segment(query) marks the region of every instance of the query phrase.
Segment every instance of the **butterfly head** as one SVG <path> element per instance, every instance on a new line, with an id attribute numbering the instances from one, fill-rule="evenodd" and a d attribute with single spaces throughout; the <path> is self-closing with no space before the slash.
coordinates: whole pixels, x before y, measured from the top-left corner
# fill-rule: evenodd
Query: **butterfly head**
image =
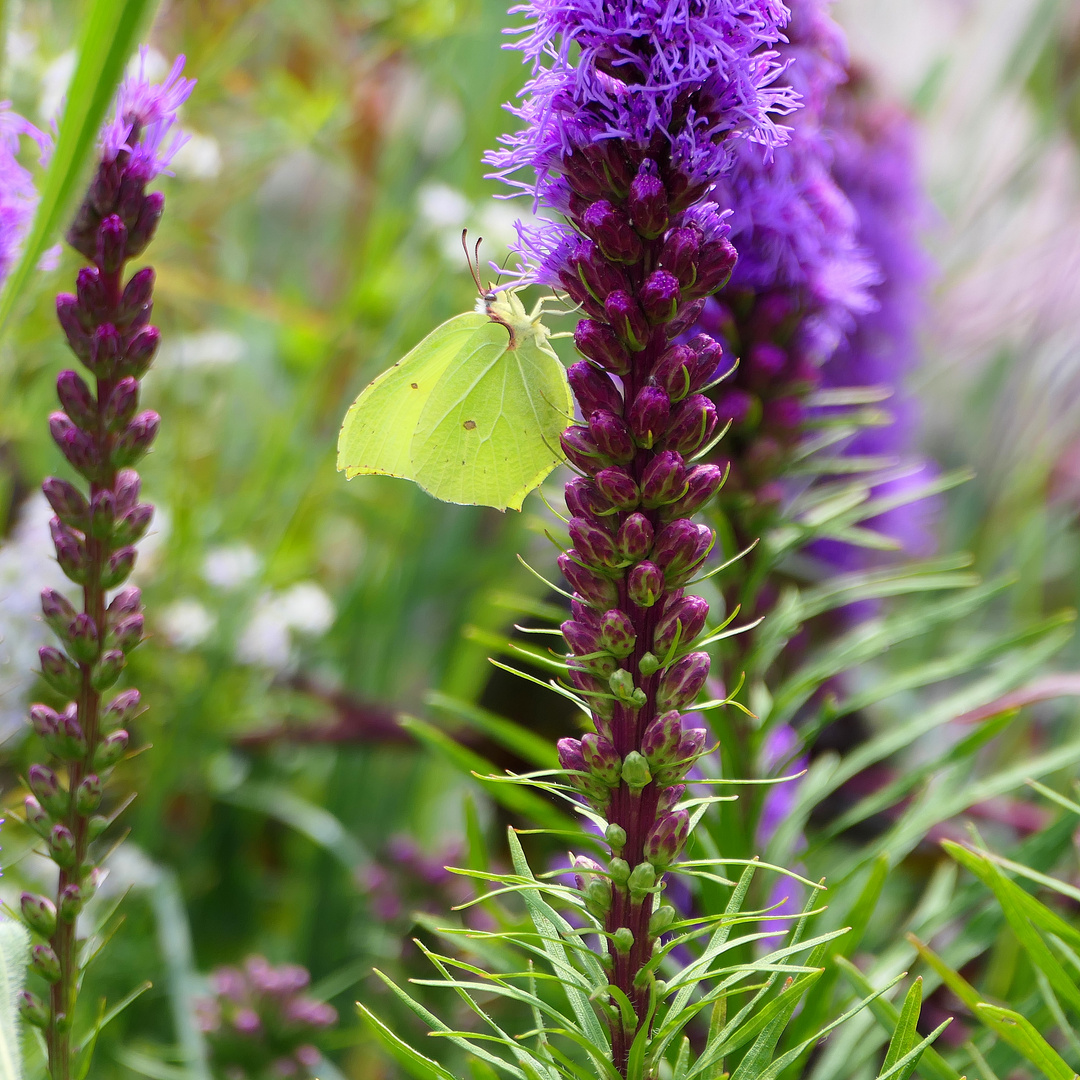
<path id="1" fill-rule="evenodd" d="M 525 341 L 533 340 L 541 346 L 548 340 L 549 332 L 541 321 L 540 311 L 529 313 L 520 299 L 518 289 L 507 289 L 500 292 L 488 291 L 477 299 L 476 311 L 484 314 L 507 329 L 510 337 L 510 348 L 516 348 Z"/>

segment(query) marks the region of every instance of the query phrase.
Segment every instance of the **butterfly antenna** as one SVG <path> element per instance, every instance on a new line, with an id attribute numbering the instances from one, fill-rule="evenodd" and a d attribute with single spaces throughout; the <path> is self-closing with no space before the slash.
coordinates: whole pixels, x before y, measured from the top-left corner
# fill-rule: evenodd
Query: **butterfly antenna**
<path id="1" fill-rule="evenodd" d="M 482 243 L 482 237 L 478 238 L 475 249 L 476 255 L 475 254 L 476 261 L 474 266 L 474 257 L 470 255 L 467 242 L 467 229 L 463 229 L 461 236 L 462 245 L 466 258 L 467 266 L 476 286 L 480 296 L 484 296 L 485 292 L 480 279 L 479 272 L 478 253 L 480 244 Z"/>

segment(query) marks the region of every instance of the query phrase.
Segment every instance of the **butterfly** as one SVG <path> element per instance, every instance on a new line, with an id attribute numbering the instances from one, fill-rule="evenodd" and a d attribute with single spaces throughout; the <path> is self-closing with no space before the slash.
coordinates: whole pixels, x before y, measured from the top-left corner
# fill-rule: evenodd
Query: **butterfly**
<path id="1" fill-rule="evenodd" d="M 520 510 L 524 499 L 563 460 L 558 437 L 572 415 L 573 402 L 564 367 L 549 342 L 549 332 L 542 322 L 543 299 L 528 313 L 519 296 L 520 288 L 487 292 L 480 297 L 474 311 L 457 315 L 436 328 L 403 358 L 365 387 L 348 411 L 339 436 L 337 466 L 349 479 L 362 474 L 383 474 L 410 480 L 442 501 Z"/>

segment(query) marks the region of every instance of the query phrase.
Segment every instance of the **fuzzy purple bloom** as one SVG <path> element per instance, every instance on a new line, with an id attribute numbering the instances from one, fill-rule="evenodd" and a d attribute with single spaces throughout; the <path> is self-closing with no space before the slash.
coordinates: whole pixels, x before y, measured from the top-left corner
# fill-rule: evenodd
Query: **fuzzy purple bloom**
<path id="1" fill-rule="evenodd" d="M 10 102 L 0 102 L 0 282 L 6 279 L 18 256 L 32 221 L 39 197 L 30 172 L 17 161 L 21 137 L 26 136 L 36 143 L 43 163 L 51 152 L 52 144 L 51 138 L 10 110 Z"/>

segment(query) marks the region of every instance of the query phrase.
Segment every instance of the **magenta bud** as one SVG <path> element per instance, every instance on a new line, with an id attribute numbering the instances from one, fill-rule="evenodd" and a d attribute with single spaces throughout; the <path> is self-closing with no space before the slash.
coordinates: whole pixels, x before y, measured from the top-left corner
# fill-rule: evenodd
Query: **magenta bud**
<path id="1" fill-rule="evenodd" d="M 156 436 L 160 423 L 160 418 L 156 412 L 148 410 L 136 415 L 117 438 L 113 448 L 112 459 L 115 466 L 119 467 L 131 465 L 146 453 Z"/>
<path id="2" fill-rule="evenodd" d="M 646 840 L 644 850 L 644 858 L 659 870 L 664 870 L 674 863 L 686 842 L 689 830 L 689 816 L 685 810 L 677 810 L 667 814 L 656 823 Z"/>
<path id="3" fill-rule="evenodd" d="M 564 490 L 564 498 L 567 509 L 572 517 L 582 517 L 601 524 L 607 519 L 603 516 L 610 509 L 598 487 L 593 481 L 584 478 L 576 477 L 567 483 Z"/>
<path id="4" fill-rule="evenodd" d="M 589 772 L 602 783 L 610 787 L 617 787 L 621 778 L 622 761 L 611 742 L 602 736 L 591 733 L 583 735 L 580 742 L 582 755 Z"/>
<path id="5" fill-rule="evenodd" d="M 561 767 L 569 771 L 580 772 L 587 772 L 587 767 L 583 755 L 581 741 L 571 738 L 563 738 L 557 741 L 558 756 Z"/>
<path id="6" fill-rule="evenodd" d="M 100 272 L 96 266 L 86 266 L 78 271 L 76 282 L 77 297 L 86 325 L 90 326 L 106 320 L 109 314 L 109 306 L 104 283 Z"/>
<path id="7" fill-rule="evenodd" d="M 136 559 L 136 550 L 129 545 L 114 552 L 109 558 L 102 572 L 101 579 L 102 588 L 112 589 L 122 584 L 131 573 Z"/>
<path id="8" fill-rule="evenodd" d="M 580 557 L 587 565 L 611 569 L 619 565 L 620 557 L 612 537 L 607 531 L 584 518 L 575 517 L 570 520 L 569 527 L 570 538 Z"/>
<path id="9" fill-rule="evenodd" d="M 137 471 L 130 469 L 122 469 L 117 474 L 113 486 L 113 490 L 116 500 L 116 508 L 117 514 L 123 515 L 133 508 L 137 502 L 141 486 L 141 481 Z"/>
<path id="10" fill-rule="evenodd" d="M 60 892 L 58 898 L 58 917 L 68 923 L 74 923 L 81 912 L 88 898 L 84 893 L 83 889 L 77 884 L 72 883 L 65 886 Z"/>
<path id="11" fill-rule="evenodd" d="M 605 323 L 592 319 L 582 319 L 578 324 L 574 332 L 575 346 L 582 355 L 617 375 L 624 375 L 628 373 L 631 365 L 629 355 L 613 330 Z"/>
<path id="12" fill-rule="evenodd" d="M 155 282 L 155 271 L 149 267 L 143 267 L 132 276 L 125 287 L 120 304 L 119 321 L 121 326 L 125 331 L 130 329 L 133 323 L 140 322 L 144 325 L 148 320 L 152 302 L 152 295 Z"/>
<path id="13" fill-rule="evenodd" d="M 672 229 L 665 239 L 661 252 L 659 262 L 662 267 L 676 276 L 683 287 L 693 286 L 697 276 L 697 262 L 700 251 L 700 235 L 695 229 L 687 227 Z"/>
<path id="14" fill-rule="evenodd" d="M 57 516 L 50 520 L 50 531 L 55 550 L 57 561 L 64 573 L 74 582 L 81 584 L 85 582 L 89 564 L 85 543 L 78 533 L 64 525 Z"/>
<path id="15" fill-rule="evenodd" d="M 602 255 L 596 244 L 589 240 L 583 240 L 568 258 L 567 263 L 570 270 L 592 298 L 602 304 L 605 297 L 613 290 L 627 288 L 626 275 Z"/>
<path id="16" fill-rule="evenodd" d="M 601 647 L 600 636 L 597 629 L 576 620 L 566 620 L 561 625 L 561 631 L 571 651 L 578 656 L 588 655 L 600 651 Z"/>
<path id="17" fill-rule="evenodd" d="M 44 978 L 46 982 L 53 984 L 59 982 L 61 975 L 61 969 L 59 960 L 54 950 L 47 944 L 40 943 L 33 946 L 31 950 L 31 965 L 36 972 Z"/>
<path id="18" fill-rule="evenodd" d="M 660 269 L 654 271 L 648 276 L 638 292 L 638 300 L 642 310 L 650 323 L 655 324 L 670 322 L 677 314 L 681 297 L 681 291 L 678 279 L 666 270 Z"/>
<path id="19" fill-rule="evenodd" d="M 618 658 L 624 658 L 633 651 L 636 641 L 636 632 L 630 619 L 623 611 L 614 608 L 605 612 L 601 618 L 600 637 L 603 649 Z"/>
<path id="20" fill-rule="evenodd" d="M 114 685 L 126 665 L 126 656 L 120 649 L 109 649 L 103 653 L 93 669 L 91 675 L 91 684 L 95 690 L 100 692 L 106 690 Z"/>
<path id="21" fill-rule="evenodd" d="M 658 386 L 646 385 L 637 394 L 630 409 L 627 419 L 634 440 L 641 447 L 650 448 L 666 431 L 670 414 L 671 402 L 667 393 Z"/>
<path id="22" fill-rule="evenodd" d="M 653 562 L 645 561 L 632 568 L 627 576 L 627 593 L 632 602 L 640 607 L 650 607 L 655 604 L 662 594 L 664 589 L 664 579 L 662 571 Z"/>
<path id="23" fill-rule="evenodd" d="M 684 577 L 701 563 L 709 552 L 714 539 L 713 529 L 686 519 L 679 519 L 666 525 L 657 536 L 653 552 L 653 559 L 662 570 L 669 585 L 680 585 Z"/>
<path id="24" fill-rule="evenodd" d="M 47 683 L 64 698 L 74 698 L 78 693 L 81 683 L 80 669 L 59 650 L 53 647 L 46 646 L 39 649 L 39 658 L 41 665 L 41 674 Z"/>
<path id="25" fill-rule="evenodd" d="M 96 262 L 105 273 L 112 274 L 120 269 L 126 257 L 127 229 L 120 217 L 114 213 L 104 218 L 98 228 Z"/>
<path id="26" fill-rule="evenodd" d="M 571 611 L 574 619 L 593 629 L 599 630 L 600 622 L 600 617 L 594 608 L 576 599 L 572 599 L 570 603 Z"/>
<path id="27" fill-rule="evenodd" d="M 134 416 L 138 403 L 138 381 L 130 376 L 126 376 L 118 381 L 105 404 L 102 417 L 107 428 L 111 431 L 118 431 L 127 426 Z"/>
<path id="28" fill-rule="evenodd" d="M 676 344 L 668 348 L 660 358 L 653 370 L 652 377 L 669 395 L 672 401 L 680 401 L 694 388 L 692 384 L 692 372 L 695 366 L 696 354 L 687 344 Z"/>
<path id="29" fill-rule="evenodd" d="M 141 598 L 141 592 L 137 586 L 127 586 L 118 593 L 108 605 L 106 623 L 111 626 L 130 615 L 138 613 L 142 611 Z"/>
<path id="30" fill-rule="evenodd" d="M 650 334 L 650 328 L 644 312 L 634 297 L 624 290 L 616 290 L 606 297 L 604 307 L 606 316 L 619 339 L 627 345 L 631 351 L 637 352 L 646 348 Z"/>
<path id="31" fill-rule="evenodd" d="M 623 562 L 637 563 L 648 556 L 652 547 L 654 536 L 654 530 L 650 521 L 642 513 L 633 513 L 628 516 L 620 528 L 616 538 L 616 544 Z"/>
<path id="32" fill-rule="evenodd" d="M 140 712 L 141 697 L 138 690 L 132 688 L 122 692 L 113 699 L 102 714 L 101 722 L 104 730 L 111 731 L 119 727 L 126 726 Z"/>
<path id="33" fill-rule="evenodd" d="M 70 347 L 77 358 L 85 363 L 89 359 L 91 351 L 91 338 L 87 327 L 84 323 L 84 314 L 76 297 L 66 293 L 60 293 L 56 299 L 56 311 L 58 320 Z"/>
<path id="34" fill-rule="evenodd" d="M 139 330 L 127 345 L 122 362 L 118 369 L 118 374 L 129 375 L 139 378 L 147 371 L 151 364 L 157 349 L 160 339 L 160 332 L 157 327 L 148 326 Z"/>
<path id="35" fill-rule="evenodd" d="M 710 663 L 708 653 L 696 652 L 685 655 L 678 660 L 662 674 L 656 700 L 658 711 L 680 710 L 694 701 L 703 686 L 708 675 Z"/>
<path id="36" fill-rule="evenodd" d="M 53 412 L 49 418 L 50 432 L 57 446 L 74 468 L 90 480 L 96 478 L 99 470 L 99 461 L 96 449 L 91 437 L 73 423 L 64 412 Z"/>
<path id="37" fill-rule="evenodd" d="M 575 425 L 564 430 L 560 435 L 560 444 L 564 453 L 569 461 L 584 472 L 593 473 L 611 463 L 599 448 L 594 437 L 588 428 Z"/>
<path id="38" fill-rule="evenodd" d="M 677 313 L 673 319 L 665 325 L 664 329 L 667 340 L 673 340 L 691 329 L 700 319 L 705 308 L 706 300 L 702 298 L 681 304 Z"/>
<path id="39" fill-rule="evenodd" d="M 615 262 L 634 263 L 640 259 L 642 252 L 641 239 L 633 229 L 625 212 L 617 209 L 607 199 L 591 203 L 581 216 L 581 229 L 596 242 L 605 257 Z"/>
<path id="40" fill-rule="evenodd" d="M 685 792 L 685 785 L 680 784 L 672 785 L 661 785 L 660 779 L 654 778 L 658 786 L 663 786 L 658 800 L 657 811 L 658 816 L 674 809 L 682 798 Z"/>
<path id="41" fill-rule="evenodd" d="M 123 756 L 126 751 L 129 739 L 129 733 L 125 730 L 121 729 L 112 732 L 101 741 L 94 755 L 93 765 L 96 770 L 102 771 L 115 765 Z"/>
<path id="42" fill-rule="evenodd" d="M 88 614 L 79 612 L 67 627 L 63 636 L 67 647 L 73 660 L 82 663 L 89 663 L 95 660 L 100 650 L 100 644 L 96 625 L 92 617 Z"/>
<path id="43" fill-rule="evenodd" d="M 50 1009 L 37 995 L 30 991 L 26 990 L 20 992 L 17 998 L 17 1006 L 20 1018 L 25 1022 L 35 1027 L 43 1029 L 49 1026 L 51 1017 Z"/>
<path id="44" fill-rule="evenodd" d="M 702 243 L 697 262 L 697 275 L 695 281 L 686 289 L 689 295 L 705 297 L 717 291 L 727 284 L 738 258 L 735 248 L 727 238 L 719 238 Z"/>
<path id="45" fill-rule="evenodd" d="M 47 838 L 52 827 L 52 818 L 44 809 L 36 798 L 32 795 L 26 797 L 24 801 L 24 814 L 27 825 L 42 838 Z"/>
<path id="46" fill-rule="evenodd" d="M 62 868 L 69 868 L 74 865 L 76 857 L 75 839 L 72 833 L 64 824 L 55 824 L 52 829 L 48 840 L 51 858 Z"/>
<path id="47" fill-rule="evenodd" d="M 20 898 L 20 906 L 23 917 L 30 928 L 44 937 L 48 938 L 55 934 L 57 914 L 55 905 L 47 897 L 23 891 Z"/>
<path id="48" fill-rule="evenodd" d="M 127 258 L 134 258 L 142 253 L 154 235 L 164 207 L 164 195 L 160 192 L 151 192 L 143 198 L 136 222 L 128 237 L 127 246 Z"/>
<path id="49" fill-rule="evenodd" d="M 645 159 L 631 183 L 627 201 L 627 205 L 634 228 L 642 236 L 648 239 L 657 238 L 668 226 L 668 209 L 667 192 L 657 173 L 655 164 L 651 160 Z"/>
<path id="50" fill-rule="evenodd" d="M 58 634 L 74 619 L 77 613 L 75 608 L 64 596 L 54 589 L 46 587 L 41 594 L 41 602 L 43 617 L 50 627 Z"/>
<path id="51" fill-rule="evenodd" d="M 685 763 L 689 767 L 703 752 L 708 732 L 703 728 L 693 728 L 684 731 L 677 753 L 679 763 Z"/>
<path id="52" fill-rule="evenodd" d="M 55 772 L 46 766 L 35 763 L 28 770 L 27 778 L 30 789 L 41 805 L 52 814 L 63 813 L 66 809 L 66 794 L 61 787 Z"/>
<path id="53" fill-rule="evenodd" d="M 134 544 L 144 536 L 154 514 L 154 508 L 152 504 L 138 504 L 121 517 L 116 523 L 112 534 L 113 542 L 117 544 L 126 545 Z"/>
<path id="54" fill-rule="evenodd" d="M 613 466 L 599 471 L 594 478 L 595 485 L 602 497 L 619 511 L 633 510 L 640 503 L 640 491 L 637 484 L 626 470 L 620 467 Z"/>
<path id="55" fill-rule="evenodd" d="M 121 339 L 116 327 L 111 323 L 103 323 L 94 328 L 91 341 L 91 354 L 86 366 L 96 375 L 103 378 L 112 378 L 116 372 L 116 364 L 121 352 Z"/>
<path id="56" fill-rule="evenodd" d="M 97 809 L 101 802 L 103 794 L 103 785 L 100 777 L 95 774 L 90 774 L 84 778 L 76 789 L 75 796 L 75 806 L 77 813 L 84 817 L 92 814 Z"/>
<path id="57" fill-rule="evenodd" d="M 686 474 L 686 494 L 679 501 L 664 509 L 674 517 L 688 517 L 695 513 L 709 502 L 719 490 L 723 482 L 724 472 L 717 464 L 695 465 Z"/>
<path id="58" fill-rule="evenodd" d="M 676 452 L 668 450 L 658 454 L 652 459 L 642 475 L 641 488 L 643 504 L 649 508 L 655 508 L 680 499 L 686 492 L 686 470 L 681 456 Z"/>
<path id="59" fill-rule="evenodd" d="M 758 403 L 754 395 L 741 389 L 732 388 L 719 395 L 716 401 L 718 419 L 723 422 L 730 422 L 736 426 L 741 425 L 750 417 Z"/>
<path id="60" fill-rule="evenodd" d="M 709 609 L 708 603 L 702 598 L 695 596 L 686 596 L 669 606 L 658 623 L 654 632 L 653 646 L 652 651 L 661 658 L 665 657 L 674 644 L 678 641 L 678 648 L 684 648 L 693 643 L 704 627 Z"/>
<path id="61" fill-rule="evenodd" d="M 96 401 L 87 383 L 73 370 L 64 370 L 57 377 L 57 396 L 62 407 L 74 424 L 83 429 L 92 429 L 97 422 Z"/>
<path id="62" fill-rule="evenodd" d="M 589 431 L 601 454 L 605 458 L 604 465 L 629 463 L 634 458 L 635 448 L 629 428 L 621 416 L 606 410 L 597 410 L 588 417 Z"/>
<path id="63" fill-rule="evenodd" d="M 84 496 L 69 482 L 60 478 L 50 477 L 43 481 L 42 490 L 55 513 L 62 523 L 68 527 L 82 531 L 87 527 L 89 506 Z"/>
<path id="64" fill-rule="evenodd" d="M 77 708 L 73 702 L 58 719 L 58 731 L 55 748 L 58 757 L 67 760 L 77 760 L 85 757 L 88 747 L 86 738 L 77 716 Z"/>
<path id="65" fill-rule="evenodd" d="M 588 417 L 592 412 L 603 409 L 621 416 L 623 409 L 623 399 L 611 377 L 588 362 L 583 361 L 574 364 L 567 370 L 567 377 L 574 395 L 583 416 Z"/>
<path id="66" fill-rule="evenodd" d="M 143 640 L 144 626 L 144 617 L 142 613 L 136 613 L 121 619 L 112 629 L 109 636 L 109 642 L 126 654 Z"/>
<path id="67" fill-rule="evenodd" d="M 657 769 L 675 761 L 682 734 L 681 715 L 676 711 L 669 711 L 653 720 L 642 737 L 641 752 L 645 757 L 651 769 Z"/>
<path id="68" fill-rule="evenodd" d="M 36 733 L 47 742 L 54 740 L 57 734 L 60 715 L 54 710 L 44 704 L 36 703 L 30 706 L 29 715 L 31 723 Z"/>
<path id="69" fill-rule="evenodd" d="M 114 493 L 106 488 L 97 492 L 91 497 L 90 510 L 89 535 L 99 539 L 106 539 L 111 537 L 116 517 L 115 498 Z"/>
<path id="70" fill-rule="evenodd" d="M 715 405 L 710 399 L 700 394 L 694 394 L 681 403 L 672 419 L 664 444 L 666 449 L 673 450 L 685 456 L 691 456 L 706 443 L 715 431 L 718 421 Z"/>
<path id="71" fill-rule="evenodd" d="M 558 558 L 558 564 L 564 576 L 574 590 L 587 602 L 605 610 L 615 604 L 618 594 L 614 583 L 603 575 L 587 569 L 574 557 L 578 553 L 563 553 Z"/>

